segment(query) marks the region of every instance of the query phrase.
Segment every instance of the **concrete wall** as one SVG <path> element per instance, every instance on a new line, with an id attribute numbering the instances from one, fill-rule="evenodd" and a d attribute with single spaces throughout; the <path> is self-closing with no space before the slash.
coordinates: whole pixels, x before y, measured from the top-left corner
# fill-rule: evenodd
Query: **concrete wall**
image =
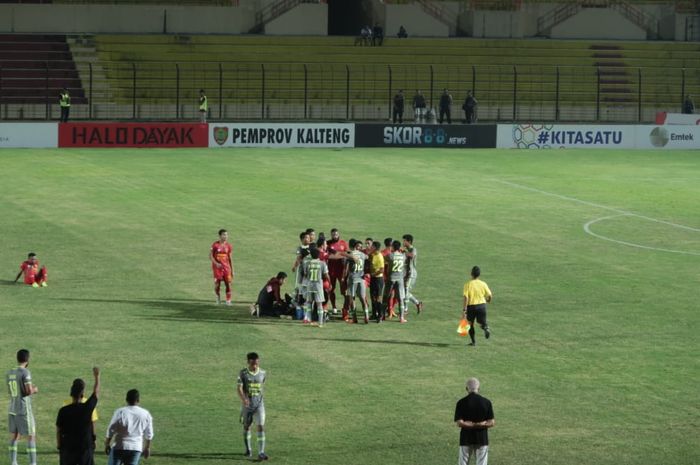
<path id="1" fill-rule="evenodd" d="M 169 33 L 208 33 L 235 34 L 248 32 L 254 23 L 254 9 L 245 7 L 190 7 L 143 5 L 124 6 L 120 5 L 0 4 L 0 32 L 27 33 L 61 33 L 70 34 L 93 33 L 164 33 L 164 25 Z"/>
<path id="2" fill-rule="evenodd" d="M 523 17 L 520 12 L 502 11 L 474 11 L 473 18 L 472 36 L 480 38 L 482 37 L 495 38 L 523 38 Z"/>
<path id="3" fill-rule="evenodd" d="M 403 25 L 407 31 L 409 37 L 448 37 L 450 33 L 448 26 L 424 12 L 420 6 L 416 4 L 394 5 L 387 4 L 386 7 L 386 15 L 385 36 L 390 37 L 396 37 L 400 26 Z"/>
<path id="4" fill-rule="evenodd" d="M 328 35 L 328 4 L 302 4 L 265 25 L 265 34 L 274 35 Z"/>
<path id="5" fill-rule="evenodd" d="M 595 31 L 594 35 L 596 39 L 629 40 L 646 40 L 647 36 L 646 31 L 635 25 L 613 10 L 612 9 L 586 9 L 574 16 L 552 28 L 551 35 L 551 39 L 588 39 L 592 37 L 592 32 Z"/>

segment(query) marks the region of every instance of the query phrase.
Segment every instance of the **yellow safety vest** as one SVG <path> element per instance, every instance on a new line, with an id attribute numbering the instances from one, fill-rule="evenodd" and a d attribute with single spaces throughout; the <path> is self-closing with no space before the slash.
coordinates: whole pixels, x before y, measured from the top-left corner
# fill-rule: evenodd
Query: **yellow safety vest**
<path id="1" fill-rule="evenodd" d="M 202 96 L 201 98 L 200 96 L 200 101 L 199 110 L 205 112 L 207 112 L 208 108 L 208 101 L 206 96 Z"/>
<path id="2" fill-rule="evenodd" d="M 61 107 L 69 107 L 71 106 L 70 101 L 70 96 L 68 92 L 66 92 L 60 94 L 60 98 L 59 103 Z"/>

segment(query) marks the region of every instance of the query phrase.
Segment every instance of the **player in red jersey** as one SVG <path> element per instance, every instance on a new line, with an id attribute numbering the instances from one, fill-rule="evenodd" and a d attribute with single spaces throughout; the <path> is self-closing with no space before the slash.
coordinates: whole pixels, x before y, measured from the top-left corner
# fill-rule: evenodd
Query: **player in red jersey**
<path id="1" fill-rule="evenodd" d="M 232 246 L 228 241 L 228 233 L 224 228 L 218 231 L 219 236 L 219 240 L 212 244 L 210 254 L 210 259 L 212 263 L 212 268 L 215 286 L 215 292 L 217 305 L 221 303 L 220 294 L 220 290 L 221 282 L 224 282 L 226 295 L 226 305 L 231 305 L 231 285 L 234 273 L 232 261 Z"/>
<path id="2" fill-rule="evenodd" d="M 327 264 L 330 254 L 328 250 L 328 245 L 323 232 L 321 232 L 318 239 L 316 243 L 319 251 L 319 259 Z M 329 300 L 330 280 L 324 278 L 323 282 L 324 296 L 324 301 L 322 305 L 324 311 L 327 313 Z M 327 318 L 331 318 L 328 315 Z"/>
<path id="3" fill-rule="evenodd" d="M 19 272 L 14 281 L 15 283 L 24 273 L 24 283 L 36 288 L 41 287 L 47 287 L 47 272 L 46 267 L 40 267 L 39 261 L 36 257 L 36 254 L 32 252 L 28 254 L 27 260 L 21 263 Z"/>
<path id="4" fill-rule="evenodd" d="M 345 267 L 345 261 L 347 256 L 348 246 L 347 242 L 341 239 L 340 232 L 335 227 L 331 231 L 331 239 L 328 243 L 329 254 L 328 261 L 328 265 L 330 281 L 330 286 L 329 294 L 330 302 L 333 308 L 333 312 L 337 314 L 336 299 L 335 292 L 337 283 L 340 282 L 340 291 L 344 298 L 343 311 L 343 318 L 346 319 L 347 315 L 349 302 L 347 296 L 347 284 L 343 279 Z"/>
<path id="5" fill-rule="evenodd" d="M 392 289 L 388 302 L 385 303 L 388 307 L 386 313 L 388 318 L 392 318 L 396 316 L 394 309 L 398 301 Z M 381 250 L 381 254 L 382 254 L 386 262 L 387 258 L 392 252 L 392 245 L 393 239 L 389 237 L 384 239 L 384 249 Z M 385 270 L 384 277 L 389 276 L 391 270 Z"/>

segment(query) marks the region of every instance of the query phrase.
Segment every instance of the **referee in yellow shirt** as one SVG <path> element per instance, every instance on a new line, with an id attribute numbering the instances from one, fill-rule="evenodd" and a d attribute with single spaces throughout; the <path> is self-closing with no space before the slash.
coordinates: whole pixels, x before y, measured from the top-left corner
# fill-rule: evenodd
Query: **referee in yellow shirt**
<path id="1" fill-rule="evenodd" d="M 470 346 L 476 346 L 475 337 L 474 320 L 483 328 L 486 340 L 490 337 L 490 333 L 486 317 L 486 303 L 490 303 L 492 299 L 492 293 L 487 284 L 483 281 L 479 279 L 480 275 L 480 267 L 474 266 L 471 271 L 472 279 L 466 282 L 463 289 L 464 303 L 464 312 L 470 325 L 469 334 L 471 341 Z"/>

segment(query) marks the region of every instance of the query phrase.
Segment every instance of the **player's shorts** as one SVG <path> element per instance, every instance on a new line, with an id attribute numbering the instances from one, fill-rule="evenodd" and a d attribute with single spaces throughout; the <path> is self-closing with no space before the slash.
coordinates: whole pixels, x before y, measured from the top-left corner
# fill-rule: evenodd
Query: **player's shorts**
<path id="1" fill-rule="evenodd" d="M 352 282 L 348 289 L 350 297 L 354 298 L 358 296 L 365 300 L 366 296 L 366 284 L 364 280 Z"/>
<path id="2" fill-rule="evenodd" d="M 308 288 L 306 296 L 306 302 L 316 302 L 320 304 L 324 303 L 324 292 L 322 286 L 314 286 L 309 288 Z"/>
<path id="3" fill-rule="evenodd" d="M 417 273 L 415 274 L 410 274 L 408 279 L 405 285 L 406 289 L 406 294 L 410 294 L 412 289 L 414 289 L 417 279 Z"/>
<path id="4" fill-rule="evenodd" d="M 370 284 L 370 295 L 376 300 L 381 297 L 382 297 L 384 288 L 384 277 L 371 277 Z"/>
<path id="5" fill-rule="evenodd" d="M 479 325 L 483 326 L 487 326 L 486 315 L 486 304 L 479 304 L 475 305 L 467 305 L 467 320 L 471 323 L 473 323 L 475 319 Z"/>
<path id="6" fill-rule="evenodd" d="M 405 288 L 403 279 L 398 280 L 391 280 L 389 284 L 385 289 L 385 297 L 388 297 L 392 290 L 394 291 L 394 295 L 402 306 L 406 296 Z"/>
<path id="7" fill-rule="evenodd" d="M 241 410 L 241 416 L 244 426 L 247 428 L 252 425 L 253 422 L 259 426 L 264 426 L 265 422 L 265 409 L 264 402 L 255 407 L 243 407 Z"/>
<path id="8" fill-rule="evenodd" d="M 32 436 L 36 435 L 36 428 L 34 416 L 31 413 L 27 415 L 9 415 L 9 422 L 8 420 L 9 428 L 9 433 L 12 434 L 17 433 L 23 436 Z"/>
<path id="9" fill-rule="evenodd" d="M 232 283 L 232 273 L 230 268 L 226 266 L 222 266 L 221 268 L 215 267 L 217 266 L 212 265 L 213 276 L 215 281 L 223 281 L 228 283 Z"/>

